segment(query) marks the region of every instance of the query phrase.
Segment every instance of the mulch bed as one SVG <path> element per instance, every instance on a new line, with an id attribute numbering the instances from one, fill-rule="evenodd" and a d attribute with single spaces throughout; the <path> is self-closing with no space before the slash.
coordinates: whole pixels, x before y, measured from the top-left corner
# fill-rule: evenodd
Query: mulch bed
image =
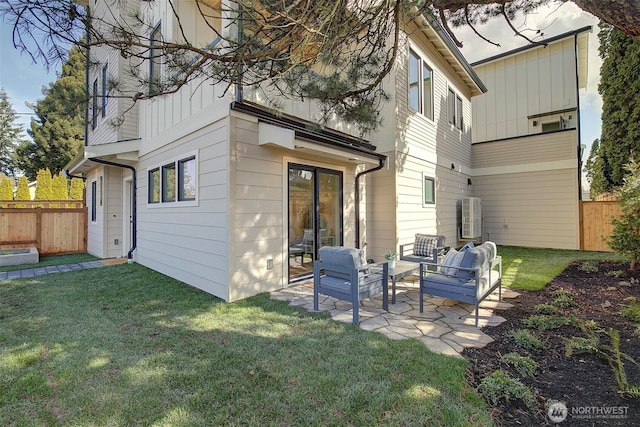
<path id="1" fill-rule="evenodd" d="M 558 295 L 553 292 L 560 289 L 571 292 L 574 296 L 575 306 L 561 308 L 560 317 L 574 316 L 583 320 L 594 320 L 605 329 L 612 327 L 620 331 L 620 350 L 640 363 L 640 343 L 637 323 L 629 320 L 620 314 L 621 309 L 630 305 L 629 297 L 636 297 L 640 302 L 640 272 L 629 272 L 629 264 L 610 262 L 577 262 L 572 264 L 540 291 L 522 291 L 520 297 L 509 301 L 515 307 L 499 313 L 508 320 L 497 327 L 483 329 L 496 341 L 481 349 L 466 349 L 462 355 L 469 361 L 468 375 L 470 383 L 477 388 L 483 378 L 500 369 L 519 379 L 535 393 L 538 409 L 528 409 L 521 400 L 502 401 L 491 411 L 497 425 L 555 425 L 548 416 L 547 409 L 552 401 L 564 402 L 569 413 L 561 425 L 591 426 L 596 425 L 619 426 L 640 425 L 640 398 L 628 397 L 619 391 L 612 369 L 606 360 L 593 354 L 585 353 L 569 357 L 565 355 L 566 340 L 573 337 L 585 337 L 584 333 L 576 326 L 563 326 L 557 329 L 542 331 L 526 327 L 522 321 L 533 314 L 537 304 L 551 304 Z M 511 352 L 516 352 L 523 356 L 531 356 L 539 365 L 537 376 L 530 378 L 521 378 L 512 366 L 502 361 L 501 356 Z M 519 329 L 528 329 L 535 335 L 541 338 L 545 346 L 542 350 L 528 351 L 518 346 L 512 336 L 512 332 Z M 626 360 L 624 366 L 629 384 L 640 384 L 640 367 Z M 620 413 L 626 413 L 626 417 L 616 418 L 608 416 L 590 417 L 583 415 L 589 411 L 593 414 L 602 414 L 614 407 Z M 610 344 L 608 337 L 604 334 L 601 344 Z M 580 411 L 584 417 L 576 416 Z"/>

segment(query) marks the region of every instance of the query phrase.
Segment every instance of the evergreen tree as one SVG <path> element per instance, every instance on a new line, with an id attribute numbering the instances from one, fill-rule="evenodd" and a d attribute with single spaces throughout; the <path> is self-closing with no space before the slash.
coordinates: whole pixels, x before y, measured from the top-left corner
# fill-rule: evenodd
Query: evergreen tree
<path id="1" fill-rule="evenodd" d="M 30 179 L 34 179 L 39 169 L 49 168 L 56 175 L 64 166 L 82 150 L 84 130 L 84 105 L 86 101 L 85 86 L 85 60 L 81 50 L 75 46 L 70 52 L 68 60 L 63 64 L 61 73 L 58 79 L 43 90 L 44 98 L 32 106 L 38 118 L 31 120 L 31 128 L 27 131 L 33 140 L 21 144 L 17 149 L 19 166 Z"/>
<path id="2" fill-rule="evenodd" d="M 62 171 L 53 177 L 52 184 L 52 196 L 54 200 L 66 200 L 69 198 L 68 189 L 68 181 L 66 175 Z"/>
<path id="3" fill-rule="evenodd" d="M 600 151 L 599 139 L 597 139 L 593 142 L 589 156 L 585 164 L 585 169 L 587 173 L 587 177 L 590 182 L 590 196 L 593 200 L 597 196 L 605 193 L 609 191 L 608 187 L 609 187 L 608 183 L 605 177 L 605 171 L 607 163 L 604 153 Z"/>
<path id="4" fill-rule="evenodd" d="M 53 196 L 52 185 L 52 176 L 50 171 L 47 167 L 46 169 L 42 169 L 37 172 L 37 183 L 36 187 L 35 200 L 52 200 Z"/>
<path id="5" fill-rule="evenodd" d="M 625 168 L 627 173 L 624 179 L 624 184 L 617 193 L 619 202 L 622 208 L 622 214 L 619 218 L 612 221 L 614 228 L 613 232 L 609 241 L 609 246 L 617 252 L 629 257 L 631 261 L 630 269 L 635 270 L 640 260 L 640 165 L 632 160 L 630 164 Z"/>
<path id="6" fill-rule="evenodd" d="M 83 192 L 84 188 L 84 185 L 82 179 L 78 178 L 72 178 L 71 181 L 69 193 L 69 198 L 72 200 L 82 200 L 84 196 Z"/>
<path id="7" fill-rule="evenodd" d="M 4 89 L 0 87 L 0 171 L 8 176 L 14 176 L 17 169 L 15 155 L 16 149 L 24 140 L 23 128 L 21 124 L 16 123 L 17 115 L 10 102 L 7 94 Z"/>
<path id="8" fill-rule="evenodd" d="M 0 177 L 0 201 L 13 200 L 13 180 L 5 176 Z M 0 206 L 7 208 L 7 205 L 5 204 Z"/>
<path id="9" fill-rule="evenodd" d="M 15 200 L 31 200 L 31 195 L 29 189 L 27 177 L 22 175 L 19 179 L 15 196 Z M 15 207 L 20 208 L 25 208 L 27 204 L 16 204 Z"/>
<path id="10" fill-rule="evenodd" d="M 637 76 L 640 69 L 640 40 L 635 39 L 608 25 L 601 22 L 599 35 L 600 43 L 599 53 L 603 61 L 599 91 L 603 98 L 602 131 L 597 151 L 593 148 L 587 166 L 588 175 L 592 177 L 592 196 L 622 187 L 627 171 L 624 167 L 632 160 L 640 161 L 640 148 L 638 144 L 640 139 L 640 80 Z"/>

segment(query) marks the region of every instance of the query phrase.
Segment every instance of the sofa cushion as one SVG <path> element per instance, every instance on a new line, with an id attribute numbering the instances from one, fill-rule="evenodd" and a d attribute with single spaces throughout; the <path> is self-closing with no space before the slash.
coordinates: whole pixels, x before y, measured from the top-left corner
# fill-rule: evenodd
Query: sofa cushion
<path id="1" fill-rule="evenodd" d="M 416 234 L 414 243 L 413 254 L 419 256 L 423 256 L 432 257 L 434 249 L 437 247 L 437 237 L 421 234 Z"/>
<path id="2" fill-rule="evenodd" d="M 489 268 L 489 262 L 495 258 L 496 252 L 496 245 L 492 242 L 486 242 L 480 245 L 470 248 L 463 252 L 465 254 L 459 267 L 470 269 L 478 269 L 480 275 L 484 274 L 485 270 Z M 458 277 L 465 279 L 470 279 L 474 278 L 474 272 L 462 269 L 458 271 Z"/>
<path id="3" fill-rule="evenodd" d="M 352 248 L 340 246 L 324 246 L 319 249 L 319 257 L 323 262 L 349 268 L 361 269 L 367 266 L 365 251 L 362 249 Z M 349 274 L 324 269 L 327 275 L 338 277 L 345 279 L 351 279 Z"/>

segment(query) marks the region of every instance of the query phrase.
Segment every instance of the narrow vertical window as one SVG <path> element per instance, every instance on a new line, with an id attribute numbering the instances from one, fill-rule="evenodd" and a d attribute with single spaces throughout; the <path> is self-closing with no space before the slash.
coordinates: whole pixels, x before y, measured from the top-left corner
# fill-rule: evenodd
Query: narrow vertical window
<path id="1" fill-rule="evenodd" d="M 422 112 L 421 108 L 420 89 L 420 57 L 410 49 L 409 56 L 408 72 L 409 78 L 408 85 L 409 83 L 409 108 L 418 112 Z"/>
<path id="2" fill-rule="evenodd" d="M 154 169 L 149 171 L 148 182 L 148 203 L 160 203 L 160 171 L 158 167 Z"/>
<path id="3" fill-rule="evenodd" d="M 430 205 L 435 203 L 435 178 L 427 176 L 423 176 L 423 205 Z"/>
<path id="4" fill-rule="evenodd" d="M 176 163 L 172 163 L 162 167 L 162 202 L 172 202 L 176 201 Z"/>
<path id="5" fill-rule="evenodd" d="M 96 181 L 92 181 L 91 186 L 91 220 L 92 222 L 96 222 L 97 216 L 97 183 Z"/>
<path id="6" fill-rule="evenodd" d="M 447 106 L 448 110 L 448 122 L 453 125 L 457 124 L 456 123 L 456 110 L 455 112 L 456 107 L 455 105 L 456 97 L 455 93 L 450 87 L 448 90 Z"/>
<path id="7" fill-rule="evenodd" d="M 108 77 L 108 64 L 103 65 L 102 74 L 102 118 L 106 117 L 107 109 Z"/>
<path id="8" fill-rule="evenodd" d="M 156 47 L 161 45 L 161 27 L 159 23 L 151 32 L 150 39 L 151 48 L 149 51 L 150 58 L 149 59 L 150 66 L 149 75 L 149 90 L 150 94 L 154 94 L 160 91 L 161 72 L 162 64 L 162 50 Z"/>
<path id="9" fill-rule="evenodd" d="M 460 96 L 456 95 L 456 127 L 461 130 L 463 129 L 463 105 L 462 100 Z"/>
<path id="10" fill-rule="evenodd" d="M 181 201 L 196 200 L 196 165 L 195 156 L 178 161 L 178 200 Z"/>
<path id="11" fill-rule="evenodd" d="M 98 79 L 95 79 L 93 83 L 92 104 L 92 129 L 95 129 L 97 127 L 98 103 Z"/>
<path id="12" fill-rule="evenodd" d="M 432 69 L 423 62 L 422 71 L 423 93 L 423 112 L 424 116 L 432 120 L 433 120 L 433 81 L 432 77 L 433 73 Z"/>

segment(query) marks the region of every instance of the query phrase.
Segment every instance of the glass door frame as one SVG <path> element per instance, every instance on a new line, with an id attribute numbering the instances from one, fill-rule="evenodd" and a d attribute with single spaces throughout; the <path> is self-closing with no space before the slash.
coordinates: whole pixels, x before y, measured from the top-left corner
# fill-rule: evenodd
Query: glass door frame
<path id="1" fill-rule="evenodd" d="M 342 246 L 344 239 L 344 171 L 293 162 L 289 162 L 287 169 L 287 242 L 289 242 L 291 237 L 289 234 L 291 229 L 290 198 L 290 173 L 292 169 L 301 170 L 313 173 L 313 193 L 312 197 L 313 205 L 313 213 L 314 217 L 312 221 L 314 237 L 313 260 L 317 259 L 317 254 L 322 238 L 321 234 L 320 211 L 321 206 L 320 199 L 320 174 L 335 175 L 338 179 L 338 187 L 337 191 L 339 208 L 338 211 L 338 229 L 335 234 L 333 245 Z M 291 258 L 289 250 L 289 244 L 287 244 L 287 273 L 289 282 L 293 282 L 313 276 L 313 270 L 293 276 L 291 274 Z"/>

